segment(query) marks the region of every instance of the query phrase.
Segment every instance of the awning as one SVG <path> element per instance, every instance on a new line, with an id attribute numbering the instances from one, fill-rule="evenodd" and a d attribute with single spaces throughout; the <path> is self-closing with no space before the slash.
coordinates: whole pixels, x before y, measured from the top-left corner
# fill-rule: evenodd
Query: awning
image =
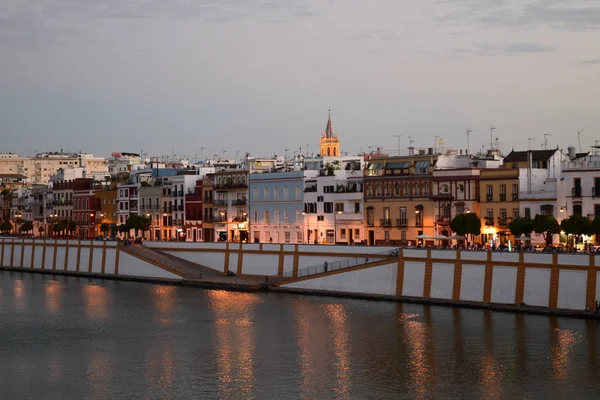
<path id="1" fill-rule="evenodd" d="M 385 169 L 408 169 L 410 165 L 410 163 L 408 162 L 390 162 L 386 164 Z"/>

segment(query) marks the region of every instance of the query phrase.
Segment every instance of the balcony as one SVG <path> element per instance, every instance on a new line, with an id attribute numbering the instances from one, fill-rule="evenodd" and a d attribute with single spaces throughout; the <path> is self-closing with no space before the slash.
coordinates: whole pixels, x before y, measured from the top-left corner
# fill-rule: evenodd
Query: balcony
<path id="1" fill-rule="evenodd" d="M 305 187 L 304 191 L 305 193 L 308 192 L 317 192 L 317 187 L 316 185 L 313 185 Z"/>
<path id="2" fill-rule="evenodd" d="M 383 218 L 381 219 L 380 220 L 380 226 L 389 227 L 391 227 L 392 223 L 391 224 L 391 219 L 387 219 Z"/>
<path id="3" fill-rule="evenodd" d="M 170 207 L 163 207 L 163 211 L 161 212 L 166 213 L 170 213 L 172 212 L 172 208 Z"/>
<path id="4" fill-rule="evenodd" d="M 182 211 L 184 210 L 184 206 L 182 205 L 178 205 L 177 207 L 176 205 L 176 210 L 178 211 Z"/>
<path id="5" fill-rule="evenodd" d="M 592 187 L 592 197 L 600 197 L 600 188 Z"/>
<path id="6" fill-rule="evenodd" d="M 486 196 L 486 200 L 488 201 L 492 201 L 493 199 L 493 195 L 491 194 L 487 194 Z"/>
<path id="7" fill-rule="evenodd" d="M 349 185 L 337 185 L 336 188 L 335 192 L 338 193 L 355 193 L 362 192 L 361 188 L 359 188 L 359 185 L 355 184 L 351 184 Z"/>
<path id="8" fill-rule="evenodd" d="M 494 217 L 492 216 L 486 216 L 488 217 L 484 217 L 485 225 L 489 226 L 493 226 L 494 224 Z"/>
<path id="9" fill-rule="evenodd" d="M 449 224 L 450 222 L 450 217 L 447 215 L 440 215 L 436 216 L 436 223 L 441 224 Z"/>
<path id="10" fill-rule="evenodd" d="M 233 222 L 242 223 L 240 222 L 245 222 L 247 221 L 247 217 L 245 216 L 239 216 L 234 218 L 233 217 Z"/>
<path id="11" fill-rule="evenodd" d="M 499 195 L 500 201 L 506 201 L 506 194 L 502 194 L 502 193 Z"/>
<path id="12" fill-rule="evenodd" d="M 229 183 L 227 184 L 218 184 L 213 187 L 217 190 L 237 189 L 246 189 L 248 184 L 244 183 Z"/>
<path id="13" fill-rule="evenodd" d="M 580 187 L 575 187 L 573 188 L 572 189 L 572 197 L 581 197 L 582 195 L 582 188 Z"/>
<path id="14" fill-rule="evenodd" d="M 506 217 L 498 217 L 498 225 L 501 226 L 507 226 L 508 222 L 508 218 Z"/>
<path id="15" fill-rule="evenodd" d="M 214 201 L 214 205 L 217 206 L 228 206 L 228 202 L 227 199 L 217 199 L 215 200 Z"/>
<path id="16" fill-rule="evenodd" d="M 374 226 L 374 221 L 371 219 L 367 219 L 367 223 L 366 221 L 367 226 L 372 227 Z"/>
<path id="17" fill-rule="evenodd" d="M 219 215 L 214 217 L 214 222 L 227 223 L 228 219 L 227 220 L 227 215 L 223 216 L 222 216 Z"/>
<path id="18" fill-rule="evenodd" d="M 204 204 L 213 204 L 213 201 L 214 203 L 212 196 L 211 198 L 205 199 L 203 200 Z"/>
<path id="19" fill-rule="evenodd" d="M 408 222 L 406 218 L 400 218 L 396 219 L 396 226 L 399 227 L 406 227 L 408 226 Z"/>
<path id="20" fill-rule="evenodd" d="M 335 216 L 336 220 L 340 222 L 347 221 L 362 221 L 363 219 L 363 214 L 361 213 L 353 213 L 349 212 L 347 213 L 339 213 L 341 214 L 336 213 Z"/>
<path id="21" fill-rule="evenodd" d="M 232 205 L 235 206 L 246 206 L 247 204 L 247 200 L 245 199 L 235 199 L 237 200 L 233 200 Z"/>
<path id="22" fill-rule="evenodd" d="M 514 201 L 518 201 L 519 197 L 517 193 L 513 193 L 512 196 L 512 200 Z"/>

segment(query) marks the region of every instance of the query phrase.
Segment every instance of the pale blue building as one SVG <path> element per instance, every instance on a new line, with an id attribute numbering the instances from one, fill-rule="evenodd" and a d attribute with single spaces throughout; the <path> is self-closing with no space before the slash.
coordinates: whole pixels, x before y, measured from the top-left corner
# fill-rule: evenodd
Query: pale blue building
<path id="1" fill-rule="evenodd" d="M 249 209 L 250 237 L 253 242 L 268 243 L 280 243 L 299 244 L 304 243 L 303 215 L 304 201 L 304 171 L 299 171 L 285 172 L 259 173 L 249 174 Z"/>

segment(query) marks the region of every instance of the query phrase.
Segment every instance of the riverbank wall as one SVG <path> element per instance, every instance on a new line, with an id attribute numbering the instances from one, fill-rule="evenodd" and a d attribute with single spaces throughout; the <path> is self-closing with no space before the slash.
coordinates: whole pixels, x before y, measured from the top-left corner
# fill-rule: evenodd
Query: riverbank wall
<path id="1" fill-rule="evenodd" d="M 124 252 L 118 247 L 116 242 L 64 240 L 5 239 L 0 241 L 0 266 L 5 269 L 89 276 L 158 281 L 181 281 L 182 277 Z"/>
<path id="2" fill-rule="evenodd" d="M 197 264 L 223 274 L 231 270 L 238 277 L 269 277 L 271 290 L 295 293 L 317 294 L 488 308 L 515 311 L 583 313 L 586 307 L 594 308 L 596 300 L 600 300 L 600 256 L 583 254 L 516 253 L 417 249 L 401 249 L 391 258 L 388 253 L 398 249 L 390 247 L 264 244 L 160 242 L 145 242 L 144 247 L 162 252 Z M 1 266 L 12 268 L 94 274 L 98 276 L 154 278 L 186 282 L 181 276 L 126 253 L 113 242 L 41 241 L 8 239 L 1 241 Z M 330 267 L 326 272 L 322 266 L 326 261 Z"/>

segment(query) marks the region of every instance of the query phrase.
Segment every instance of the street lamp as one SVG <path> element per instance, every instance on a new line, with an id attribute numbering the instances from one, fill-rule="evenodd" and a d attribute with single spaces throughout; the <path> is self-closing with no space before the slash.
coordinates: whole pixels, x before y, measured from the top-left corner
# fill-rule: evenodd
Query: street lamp
<path id="1" fill-rule="evenodd" d="M 334 216 L 334 245 L 338 244 L 337 243 L 337 215 L 343 214 L 341 210 L 338 210 Z"/>

